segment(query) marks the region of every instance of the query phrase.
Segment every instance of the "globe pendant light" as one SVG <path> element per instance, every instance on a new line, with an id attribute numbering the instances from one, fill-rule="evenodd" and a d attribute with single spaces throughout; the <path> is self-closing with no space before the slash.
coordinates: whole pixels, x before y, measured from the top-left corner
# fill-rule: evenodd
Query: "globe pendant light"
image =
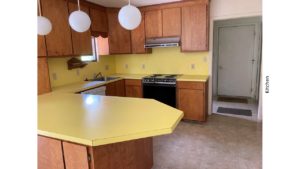
<path id="1" fill-rule="evenodd" d="M 49 34 L 52 29 L 52 25 L 49 19 L 43 16 L 41 16 L 41 10 L 40 1 L 38 1 L 38 5 L 39 9 L 38 7 L 39 12 L 38 21 L 38 35 L 45 35 Z"/>
<path id="2" fill-rule="evenodd" d="M 78 1 L 78 10 L 71 13 L 69 17 L 69 23 L 72 29 L 76 31 L 77 32 L 83 32 L 87 31 L 90 27 L 91 23 L 91 20 L 89 16 L 84 12 L 80 10 L 80 7 L 79 0 Z"/>
<path id="3" fill-rule="evenodd" d="M 132 30 L 138 27 L 141 22 L 141 13 L 138 8 L 135 7 L 130 4 L 130 0 L 129 0 L 129 4 L 125 6 L 123 6 L 120 10 L 118 14 L 118 18 L 119 22 L 123 28 L 127 29 L 128 30 Z"/>

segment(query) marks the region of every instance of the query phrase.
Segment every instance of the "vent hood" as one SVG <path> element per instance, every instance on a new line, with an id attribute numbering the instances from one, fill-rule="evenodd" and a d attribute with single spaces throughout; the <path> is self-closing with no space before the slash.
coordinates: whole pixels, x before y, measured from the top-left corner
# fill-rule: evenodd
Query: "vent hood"
<path id="1" fill-rule="evenodd" d="M 168 37 L 164 38 L 152 38 L 146 39 L 146 41 L 144 47 L 147 48 L 164 47 L 171 47 L 180 46 L 180 37 Z"/>

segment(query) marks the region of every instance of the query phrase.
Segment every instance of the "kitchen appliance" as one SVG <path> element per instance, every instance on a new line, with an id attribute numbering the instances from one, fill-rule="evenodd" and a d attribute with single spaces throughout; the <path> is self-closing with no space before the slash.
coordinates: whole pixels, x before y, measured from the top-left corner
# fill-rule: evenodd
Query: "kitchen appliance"
<path id="1" fill-rule="evenodd" d="M 150 38 L 146 39 L 144 47 L 147 48 L 164 47 L 169 47 L 180 46 L 180 37 L 168 37 L 166 38 Z"/>
<path id="2" fill-rule="evenodd" d="M 144 98 L 151 98 L 176 108 L 176 79 L 177 75 L 156 74 L 155 74 L 153 75 L 147 76 L 142 79 L 143 89 L 143 94 Z"/>

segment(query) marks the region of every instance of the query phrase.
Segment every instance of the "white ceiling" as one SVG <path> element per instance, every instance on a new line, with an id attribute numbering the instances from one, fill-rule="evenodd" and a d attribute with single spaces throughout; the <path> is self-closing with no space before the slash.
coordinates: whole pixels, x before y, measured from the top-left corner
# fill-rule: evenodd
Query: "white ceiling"
<path id="1" fill-rule="evenodd" d="M 128 0 L 87 0 L 87 1 L 107 7 L 121 7 L 127 4 L 128 4 Z M 178 1 L 182 1 L 180 0 L 131 0 L 131 4 L 135 6 L 146 6 L 150 5 L 166 3 Z"/>

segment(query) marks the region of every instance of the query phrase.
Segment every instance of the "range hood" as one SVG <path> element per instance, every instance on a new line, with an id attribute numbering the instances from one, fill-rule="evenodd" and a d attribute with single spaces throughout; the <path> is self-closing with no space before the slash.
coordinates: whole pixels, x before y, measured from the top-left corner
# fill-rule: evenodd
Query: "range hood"
<path id="1" fill-rule="evenodd" d="M 165 47 L 171 47 L 180 46 L 180 37 L 168 37 L 164 38 L 152 38 L 146 39 L 146 41 L 144 47 L 147 48 Z"/>

